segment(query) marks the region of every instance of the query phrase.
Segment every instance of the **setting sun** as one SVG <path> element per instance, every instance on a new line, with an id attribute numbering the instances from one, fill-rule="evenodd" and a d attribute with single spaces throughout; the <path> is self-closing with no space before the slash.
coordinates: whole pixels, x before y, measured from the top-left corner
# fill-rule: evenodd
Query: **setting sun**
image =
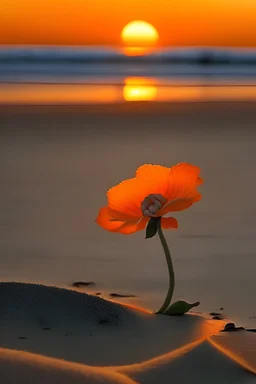
<path id="1" fill-rule="evenodd" d="M 123 29 L 121 35 L 122 40 L 125 45 L 126 49 L 125 49 L 127 54 L 142 54 L 146 52 L 150 48 L 154 47 L 159 39 L 159 35 L 157 31 L 154 26 L 147 22 L 139 20 L 135 20 L 127 24 Z"/>

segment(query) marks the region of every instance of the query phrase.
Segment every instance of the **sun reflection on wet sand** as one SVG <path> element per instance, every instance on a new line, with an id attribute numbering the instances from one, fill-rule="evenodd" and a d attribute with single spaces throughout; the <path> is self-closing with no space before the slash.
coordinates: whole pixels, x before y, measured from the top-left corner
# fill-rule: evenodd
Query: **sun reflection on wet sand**
<path id="1" fill-rule="evenodd" d="M 157 82 L 152 79 L 142 78 L 127 78 L 125 81 L 125 85 L 123 91 L 124 100 L 127 101 L 146 101 L 155 100 L 157 96 L 157 88 L 156 83 Z"/>
<path id="2" fill-rule="evenodd" d="M 153 101 L 160 102 L 197 102 L 226 101 L 238 101 L 243 102 L 256 100 L 256 85 L 217 85 L 213 83 L 203 84 L 204 83 L 188 85 L 182 83 L 166 84 L 153 78 L 135 77 L 126 77 L 123 84 L 80 84 L 32 83 L 0 84 L 0 104 L 5 105 L 41 105 L 52 105 L 61 104 L 65 105 L 94 104 L 111 104 L 129 102 Z"/>

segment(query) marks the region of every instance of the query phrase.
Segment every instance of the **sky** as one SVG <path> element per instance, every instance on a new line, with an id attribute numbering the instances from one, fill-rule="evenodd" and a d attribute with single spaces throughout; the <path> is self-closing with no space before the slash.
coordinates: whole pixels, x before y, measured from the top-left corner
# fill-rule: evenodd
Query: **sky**
<path id="1" fill-rule="evenodd" d="M 158 45 L 162 47 L 173 46 L 215 46 L 256 47 L 256 0 L 35 0 L 0 0 L 0 45 L 16 44 L 59 45 L 99 45 L 122 46 L 121 31 L 126 24 L 133 20 L 144 20 L 152 24 L 157 30 L 159 34 Z"/>

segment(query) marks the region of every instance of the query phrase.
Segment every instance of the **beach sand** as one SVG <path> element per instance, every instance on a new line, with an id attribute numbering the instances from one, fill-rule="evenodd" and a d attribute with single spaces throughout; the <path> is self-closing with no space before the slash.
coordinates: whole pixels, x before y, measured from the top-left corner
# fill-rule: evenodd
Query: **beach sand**
<path id="1" fill-rule="evenodd" d="M 219 333 L 224 327 L 225 321 L 215 320 L 194 314 L 179 317 L 154 314 L 115 303 L 93 296 L 69 290 L 60 289 L 55 287 L 16 283 L 2 283 L 0 287 L 1 309 L 1 340 L 0 357 L 0 374 L 3 383 L 47 382 L 52 383 L 153 383 L 166 383 L 170 378 L 181 383 L 192 382 L 223 383 L 227 382 L 238 383 L 254 383 L 256 372 L 255 350 L 256 342 L 256 335 L 243 330 L 231 333 L 225 332 Z"/>
<path id="2" fill-rule="evenodd" d="M 2 180 L 0 192 L 1 230 L 0 263 L 0 281 L 24 282 L 19 285 L 2 283 L 0 287 L 1 306 L 0 313 L 0 376 L 3 383 L 47 382 L 52 383 L 163 383 L 171 381 L 206 383 L 255 383 L 256 361 L 256 337 L 254 331 L 218 332 L 230 321 L 246 328 L 256 328 L 255 295 L 256 246 L 254 216 L 256 113 L 255 103 L 130 103 L 121 105 L 101 106 L 0 107 L 0 169 Z M 180 230 L 165 232 L 172 253 L 176 275 L 175 300 L 201 301 L 196 313 L 179 318 L 152 314 L 161 304 L 167 289 L 167 272 L 164 256 L 157 238 L 145 240 L 143 231 L 129 236 L 106 232 L 94 223 L 99 208 L 106 203 L 105 192 L 123 179 L 133 177 L 136 168 L 143 163 L 170 165 L 184 161 L 201 166 L 205 183 L 201 188 L 203 200 L 188 210 L 174 216 L 179 220 Z M 111 293 L 134 294 L 133 298 L 117 298 L 123 305 L 85 294 L 96 294 L 109 300 Z M 94 281 L 95 285 L 72 289 L 74 281 Z M 211 312 L 220 313 L 224 320 L 212 320 Z M 108 322 L 105 314 L 119 317 Z M 53 289 L 48 286 L 57 286 L 69 290 Z M 24 285 L 25 282 L 47 285 Z"/>

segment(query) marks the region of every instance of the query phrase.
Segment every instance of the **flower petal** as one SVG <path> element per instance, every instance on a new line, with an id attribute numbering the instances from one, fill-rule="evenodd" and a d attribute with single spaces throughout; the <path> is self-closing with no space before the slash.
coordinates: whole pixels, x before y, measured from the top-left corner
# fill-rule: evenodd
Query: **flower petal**
<path id="1" fill-rule="evenodd" d="M 106 206 L 102 208 L 101 208 L 98 215 L 97 220 L 96 218 L 96 223 L 105 229 L 112 232 L 117 232 L 125 234 L 128 234 L 136 232 L 141 230 L 145 228 L 149 219 L 150 218 L 141 216 L 139 219 L 124 221 L 119 220 L 112 216 L 112 213 L 110 209 Z"/>
<path id="2" fill-rule="evenodd" d="M 159 165 L 146 164 L 139 167 L 136 172 L 136 178 L 144 180 L 154 184 L 157 183 L 159 191 L 159 193 L 163 195 L 165 197 L 166 193 L 168 190 L 169 185 L 170 171 L 172 169 Z"/>
<path id="3" fill-rule="evenodd" d="M 169 181 L 168 196 L 168 200 L 171 201 L 177 199 L 184 199 L 191 198 L 197 195 L 196 187 L 201 183 L 202 179 L 199 178 L 200 168 L 196 166 L 186 163 L 179 163 L 171 168 L 170 176 Z"/>
<path id="4" fill-rule="evenodd" d="M 159 215 L 163 216 L 164 215 L 170 212 L 179 211 L 185 210 L 186 209 L 196 202 L 200 201 L 202 197 L 201 194 L 197 193 L 193 198 L 185 199 L 176 199 L 168 203 L 159 211 Z"/>
<path id="5" fill-rule="evenodd" d="M 198 177 L 196 184 L 198 186 L 202 184 L 203 184 L 204 180 L 202 179 L 204 178 Z"/>
<path id="6" fill-rule="evenodd" d="M 178 222 L 175 218 L 171 217 L 166 217 L 168 218 L 162 217 L 161 220 L 161 224 L 162 228 L 167 229 L 177 229 L 178 227 Z"/>
<path id="7" fill-rule="evenodd" d="M 117 229 L 116 230 L 115 232 L 118 232 L 124 234 L 131 234 L 144 229 L 146 226 L 149 220 L 149 218 L 147 217 L 142 217 L 139 221 L 133 222 L 132 221 L 124 223 L 124 224 Z"/>
<path id="8" fill-rule="evenodd" d="M 145 198 L 150 194 L 162 194 L 161 186 L 157 180 L 151 181 L 146 180 L 137 178 L 132 179 L 124 180 L 124 181 L 110 189 L 107 194 L 108 200 L 108 205 L 110 209 L 116 212 L 120 212 L 120 214 L 129 216 L 131 220 L 132 219 L 139 219 L 142 214 L 141 208 L 141 204 Z"/>
<path id="9" fill-rule="evenodd" d="M 110 215 L 111 216 L 116 220 L 126 222 L 126 221 L 137 220 L 138 222 L 138 218 L 137 216 L 135 217 L 130 214 L 119 211 L 114 210 L 109 207 L 108 206 L 108 211 Z"/>
<path id="10" fill-rule="evenodd" d="M 170 168 L 157 165 L 146 164 L 138 168 L 136 172 L 136 178 L 142 179 L 155 185 L 157 182 L 159 193 L 161 194 L 170 201 L 179 198 L 189 198 L 196 194 L 196 187 L 203 183 L 203 179 L 199 176 L 200 168 L 191 164 L 182 162 Z M 150 193 L 156 193 L 151 191 Z"/>
<path id="11" fill-rule="evenodd" d="M 127 223 L 136 225 L 142 215 L 142 211 L 141 204 L 147 196 L 157 195 L 161 195 L 168 201 L 167 205 L 160 210 L 156 215 L 162 216 L 168 212 L 182 210 L 187 208 L 195 202 L 200 200 L 201 196 L 196 189 L 203 181 L 199 176 L 200 168 L 187 163 L 181 163 L 169 168 L 156 165 L 146 164 L 138 168 L 136 173 L 136 177 L 131 179 L 125 180 L 119 184 L 110 189 L 107 194 L 108 200 L 108 215 L 120 222 L 120 226 Z M 110 230 L 115 230 L 118 226 L 113 224 Z M 127 226 L 124 226 L 124 231 Z"/>
<path id="12" fill-rule="evenodd" d="M 170 171 L 170 168 L 158 165 L 149 164 L 145 164 L 137 168 L 136 173 L 136 178 L 140 178 L 142 179 L 151 181 L 152 179 L 161 180 L 165 178 L 167 178 L 168 179 Z"/>
<path id="13" fill-rule="evenodd" d="M 96 223 L 105 229 L 110 231 L 114 231 L 118 228 L 124 224 L 124 223 L 125 222 L 116 220 L 109 214 L 109 210 L 107 206 L 101 208 L 98 215 L 96 219 Z"/>

